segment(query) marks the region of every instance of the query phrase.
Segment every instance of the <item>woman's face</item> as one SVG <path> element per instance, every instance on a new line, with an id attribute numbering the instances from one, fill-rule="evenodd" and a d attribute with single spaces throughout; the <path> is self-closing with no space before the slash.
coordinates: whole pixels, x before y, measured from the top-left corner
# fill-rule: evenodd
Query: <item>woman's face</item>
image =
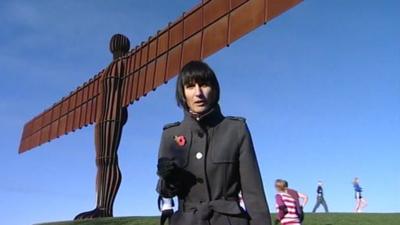
<path id="1" fill-rule="evenodd" d="M 212 87 L 207 84 L 191 83 L 193 84 L 190 84 L 184 85 L 184 91 L 186 103 L 188 107 L 191 112 L 197 114 L 201 114 L 205 112 L 210 108 L 212 103 L 214 99 Z"/>

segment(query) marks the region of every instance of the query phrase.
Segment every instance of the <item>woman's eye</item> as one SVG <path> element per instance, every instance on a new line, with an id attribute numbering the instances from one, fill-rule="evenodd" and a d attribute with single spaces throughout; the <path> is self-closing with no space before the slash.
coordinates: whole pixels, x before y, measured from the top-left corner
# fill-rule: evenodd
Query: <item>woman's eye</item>
<path id="1" fill-rule="evenodd" d="M 192 88 L 196 86 L 193 84 L 188 84 L 184 86 L 186 87 L 184 88 Z"/>

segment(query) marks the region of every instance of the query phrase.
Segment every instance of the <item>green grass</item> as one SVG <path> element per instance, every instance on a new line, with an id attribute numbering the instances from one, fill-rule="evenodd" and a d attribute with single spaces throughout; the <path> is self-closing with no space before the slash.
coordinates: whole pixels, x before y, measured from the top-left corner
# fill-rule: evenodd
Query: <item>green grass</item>
<path id="1" fill-rule="evenodd" d="M 400 225 L 400 213 L 385 214 L 371 213 L 360 214 L 342 213 L 333 213 L 329 214 L 306 214 L 305 220 L 303 225 Z M 108 218 L 93 220 L 70 222 L 44 223 L 40 225 L 158 225 L 159 223 L 158 217 L 121 217 L 119 218 Z"/>
<path id="2" fill-rule="evenodd" d="M 400 225 L 400 213 L 394 214 L 363 214 L 341 213 L 333 213 L 328 215 L 322 214 L 312 214 L 306 215 L 305 220 L 303 224 L 306 225 Z"/>

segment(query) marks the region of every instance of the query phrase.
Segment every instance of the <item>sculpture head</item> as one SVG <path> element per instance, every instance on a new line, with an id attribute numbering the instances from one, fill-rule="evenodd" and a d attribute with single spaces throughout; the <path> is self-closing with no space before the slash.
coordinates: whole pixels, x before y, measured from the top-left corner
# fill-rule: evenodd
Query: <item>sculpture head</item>
<path id="1" fill-rule="evenodd" d="M 121 34 L 117 34 L 113 35 L 110 41 L 109 48 L 111 52 L 113 55 L 113 59 L 114 59 L 118 58 L 124 55 L 129 52 L 130 47 L 130 43 L 129 39 L 125 36 Z"/>

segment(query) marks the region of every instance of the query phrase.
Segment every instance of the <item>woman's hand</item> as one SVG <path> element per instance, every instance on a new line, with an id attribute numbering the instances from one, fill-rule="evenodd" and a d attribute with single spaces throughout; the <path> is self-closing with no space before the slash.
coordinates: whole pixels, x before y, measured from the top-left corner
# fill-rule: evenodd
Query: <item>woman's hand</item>
<path id="1" fill-rule="evenodd" d="M 182 196 L 186 195 L 192 186 L 196 184 L 196 177 L 191 173 L 181 168 L 171 159 L 162 157 L 158 161 L 157 170 L 157 174 L 161 177 L 159 184 L 160 185 L 159 192 L 164 197 L 173 197 L 178 194 Z"/>
<path id="2" fill-rule="evenodd" d="M 158 160 L 157 169 L 157 174 L 166 181 L 169 182 L 173 181 L 174 179 L 174 173 L 176 176 L 176 173 L 178 168 L 177 166 L 172 159 L 170 159 L 163 157 Z"/>

